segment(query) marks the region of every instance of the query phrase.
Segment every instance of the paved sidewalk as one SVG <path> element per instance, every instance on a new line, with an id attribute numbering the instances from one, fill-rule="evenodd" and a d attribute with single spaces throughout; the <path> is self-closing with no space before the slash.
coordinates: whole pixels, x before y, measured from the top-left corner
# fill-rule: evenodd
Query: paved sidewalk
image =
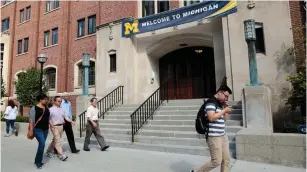
<path id="1" fill-rule="evenodd" d="M 56 157 L 51 159 L 46 157 L 44 157 L 45 164 L 42 170 L 37 170 L 34 165 L 34 158 L 37 147 L 37 142 L 35 139 L 31 141 L 27 140 L 25 136 L 21 135 L 17 137 L 13 136 L 5 138 L 2 132 L 1 139 L 1 172 L 32 172 L 36 171 L 51 172 L 57 171 L 66 172 L 82 172 L 86 171 L 107 172 L 189 172 L 190 169 L 198 167 L 210 158 L 208 157 L 167 153 L 157 152 L 143 151 L 111 147 L 107 152 L 101 152 L 98 147 L 92 146 L 90 152 L 86 152 L 82 151 L 78 154 L 71 154 L 68 149 L 68 145 L 64 143 L 64 151 L 69 157 L 66 162 L 62 162 Z M 232 160 L 232 167 L 231 172 L 305 172 L 306 169 L 293 168 L 281 166 L 247 162 L 243 161 L 238 161 Z M 50 142 L 48 139 L 45 150 L 46 150 Z M 77 148 L 81 149 L 82 145 L 77 144 Z M 218 172 L 220 169 L 216 169 L 212 172 Z M 49 134 L 49 139 L 51 138 Z"/>

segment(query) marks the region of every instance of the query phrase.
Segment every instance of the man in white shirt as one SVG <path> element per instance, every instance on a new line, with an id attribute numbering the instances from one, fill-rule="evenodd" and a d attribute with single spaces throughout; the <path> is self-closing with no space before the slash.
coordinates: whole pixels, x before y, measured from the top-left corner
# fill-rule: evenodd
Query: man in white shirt
<path id="1" fill-rule="evenodd" d="M 99 111 L 97 108 L 97 99 L 95 98 L 90 99 L 91 105 L 87 110 L 86 115 L 87 120 L 86 131 L 86 135 L 84 145 L 84 151 L 90 151 L 90 149 L 88 147 L 90 143 L 90 138 L 92 134 L 93 132 L 98 142 L 101 147 L 101 150 L 104 151 L 108 149 L 110 147 L 106 143 L 103 136 L 102 136 L 100 131 L 99 124 L 98 115 Z"/>

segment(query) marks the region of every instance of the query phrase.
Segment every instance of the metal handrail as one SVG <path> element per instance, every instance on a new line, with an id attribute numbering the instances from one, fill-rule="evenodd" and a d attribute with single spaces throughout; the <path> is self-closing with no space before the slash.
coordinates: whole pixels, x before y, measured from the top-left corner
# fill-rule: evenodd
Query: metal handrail
<path id="1" fill-rule="evenodd" d="M 99 112 L 98 117 L 104 119 L 106 112 L 113 108 L 116 105 L 120 102 L 122 105 L 123 103 L 123 90 L 124 86 L 119 86 L 101 99 L 97 102 L 97 107 L 99 110 Z M 87 123 L 86 116 L 86 109 L 84 112 L 79 115 L 80 125 L 80 129 L 79 127 L 80 133 L 80 139 L 82 136 L 82 132 L 85 131 L 86 127 L 86 121 Z"/>
<path id="2" fill-rule="evenodd" d="M 134 137 L 135 135 L 142 126 L 147 122 L 149 118 L 153 119 L 153 115 L 154 113 L 163 102 L 165 99 L 168 103 L 168 91 L 167 93 L 168 87 L 168 82 L 167 82 L 161 86 L 144 101 L 130 116 L 131 120 L 131 128 L 132 142 L 134 142 Z M 163 90 L 162 92 L 160 91 Z"/>

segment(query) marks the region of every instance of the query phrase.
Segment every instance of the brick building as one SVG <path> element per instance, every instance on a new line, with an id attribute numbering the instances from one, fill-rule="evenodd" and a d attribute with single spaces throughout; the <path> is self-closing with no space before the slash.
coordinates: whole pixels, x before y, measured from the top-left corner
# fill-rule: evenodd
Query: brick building
<path id="1" fill-rule="evenodd" d="M 80 67 L 83 52 L 89 52 L 91 55 L 91 65 L 89 74 L 90 94 L 96 94 L 96 89 L 95 84 L 97 80 L 105 79 L 95 75 L 96 68 L 102 64 L 95 64 L 96 54 L 96 26 L 128 17 L 138 18 L 181 7 L 195 3 L 196 1 L 181 1 L 177 0 L 167 1 L 149 1 L 145 2 L 139 1 L 93 1 L 89 2 L 75 1 L 56 1 L 1 1 L 1 19 L 2 23 L 1 28 L 2 35 L 10 35 L 8 41 L 3 42 L 5 51 L 4 56 L 9 58 L 4 58 L 4 66 L 7 66 L 7 72 L 4 76 L 7 86 L 8 95 L 14 98 L 14 87 L 13 82 L 24 69 L 35 66 L 40 67 L 35 58 L 40 54 L 47 54 L 48 60 L 44 66 L 46 73 L 46 81 L 49 88 L 49 95 L 53 96 L 63 92 L 68 92 L 73 106 L 73 113 L 75 113 L 75 100 L 77 95 L 81 94 L 82 77 L 81 79 L 82 70 Z M 291 15 L 292 25 L 301 25 L 304 19 L 305 14 L 305 10 L 299 10 L 303 4 L 297 1 L 289 2 Z M 295 43 L 295 46 L 300 46 L 301 43 Z M 296 36 L 294 33 L 294 41 Z"/>

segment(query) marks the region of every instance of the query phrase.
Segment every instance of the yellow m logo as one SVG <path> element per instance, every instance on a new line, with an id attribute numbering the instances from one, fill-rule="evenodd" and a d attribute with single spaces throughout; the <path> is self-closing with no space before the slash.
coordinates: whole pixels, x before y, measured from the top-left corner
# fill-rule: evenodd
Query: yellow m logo
<path id="1" fill-rule="evenodd" d="M 123 24 L 125 25 L 125 35 L 129 35 L 131 31 L 134 33 L 135 33 L 139 32 L 138 25 L 138 20 L 134 20 L 132 24 L 131 23 L 127 23 Z"/>

